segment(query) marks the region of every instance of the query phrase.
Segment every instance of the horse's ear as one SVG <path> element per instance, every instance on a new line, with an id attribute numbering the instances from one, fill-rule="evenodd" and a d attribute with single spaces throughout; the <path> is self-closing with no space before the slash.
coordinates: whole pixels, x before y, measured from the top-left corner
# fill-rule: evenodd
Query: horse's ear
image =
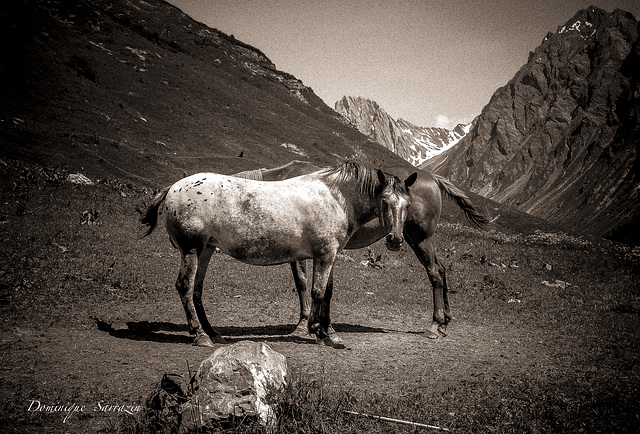
<path id="1" fill-rule="evenodd" d="M 416 181 L 418 176 L 417 172 L 412 173 L 409 177 L 405 179 L 404 183 L 406 188 L 408 188 L 412 186 Z"/>
<path id="2" fill-rule="evenodd" d="M 386 182 L 386 177 L 384 173 L 381 169 L 377 169 L 377 173 L 378 179 L 381 185 L 386 185 L 387 181 Z"/>

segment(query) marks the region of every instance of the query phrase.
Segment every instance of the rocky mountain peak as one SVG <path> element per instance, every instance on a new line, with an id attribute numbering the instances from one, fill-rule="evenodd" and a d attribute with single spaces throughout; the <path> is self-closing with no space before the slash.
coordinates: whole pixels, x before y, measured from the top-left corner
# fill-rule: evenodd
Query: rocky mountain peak
<path id="1" fill-rule="evenodd" d="M 383 145 L 397 154 L 407 161 L 416 166 L 449 148 L 456 144 L 469 130 L 469 126 L 459 125 L 452 130 L 434 127 L 420 127 L 402 119 L 395 120 L 374 101 L 361 97 L 345 96 L 335 103 L 335 110 L 343 116 L 347 122 L 374 141 Z"/>
<path id="2" fill-rule="evenodd" d="M 640 214 L 638 183 L 640 176 L 636 162 L 639 137 L 637 119 L 639 99 L 638 84 L 640 76 L 639 58 L 638 23 L 632 15 L 620 10 L 609 13 L 594 6 L 577 13 L 554 33 L 548 35 L 529 57 L 528 61 L 505 86 L 497 90 L 474 123 L 469 134 L 453 149 L 427 162 L 425 166 L 447 176 L 475 192 L 498 201 L 515 205 L 527 212 L 554 222 L 589 230 L 604 235 L 622 231 Z"/>

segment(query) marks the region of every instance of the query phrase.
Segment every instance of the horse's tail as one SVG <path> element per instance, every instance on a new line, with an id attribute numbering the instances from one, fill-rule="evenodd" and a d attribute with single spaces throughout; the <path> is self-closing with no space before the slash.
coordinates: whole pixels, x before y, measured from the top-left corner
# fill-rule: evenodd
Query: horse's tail
<path id="1" fill-rule="evenodd" d="M 147 230 L 142 237 L 145 237 L 151 234 L 157 225 L 158 217 L 158 211 L 160 206 L 165 199 L 170 187 L 165 187 L 156 195 L 153 201 L 144 211 L 140 212 L 140 223 L 147 226 Z"/>
<path id="2" fill-rule="evenodd" d="M 435 180 L 441 191 L 444 194 L 455 201 L 465 214 L 470 223 L 479 228 L 485 228 L 489 223 L 487 216 L 474 205 L 464 192 L 454 185 L 448 180 L 438 175 L 432 174 L 433 179 Z"/>

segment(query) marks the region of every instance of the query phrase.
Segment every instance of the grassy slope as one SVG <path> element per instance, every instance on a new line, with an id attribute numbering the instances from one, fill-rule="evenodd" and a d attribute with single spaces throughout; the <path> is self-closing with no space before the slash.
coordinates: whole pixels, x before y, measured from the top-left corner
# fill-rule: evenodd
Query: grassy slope
<path id="1" fill-rule="evenodd" d="M 0 13 L 0 24 L 12 42 L 2 46 L 3 103 L 0 109 L 0 158 L 18 158 L 49 166 L 82 172 L 93 178 L 117 177 L 145 185 L 161 185 L 191 173 L 207 170 L 227 173 L 283 164 L 295 158 L 306 158 L 322 164 L 353 156 L 376 164 L 402 160 L 380 145 L 367 142 L 365 137 L 339 121 L 337 114 L 292 76 L 279 71 L 257 50 L 192 20 L 177 9 L 161 1 L 137 2 L 93 0 L 68 4 L 36 1 Z M 285 142 L 296 147 L 284 148 Z"/>

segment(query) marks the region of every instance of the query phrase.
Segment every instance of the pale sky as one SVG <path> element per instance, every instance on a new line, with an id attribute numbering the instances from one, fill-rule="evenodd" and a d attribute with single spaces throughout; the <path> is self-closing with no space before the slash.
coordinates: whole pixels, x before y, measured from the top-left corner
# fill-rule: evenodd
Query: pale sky
<path id="1" fill-rule="evenodd" d="M 538 47 L 549 30 L 554 32 L 580 10 L 593 5 L 610 12 L 617 8 L 633 13 L 637 20 L 640 16 L 640 0 L 546 0 L 542 1 L 488 0 L 398 0 L 167 0 L 194 19 L 259 49 L 281 70 L 293 75 L 309 87 L 331 107 L 344 95 L 365 97 L 374 100 L 394 119 L 401 118 L 423 127 L 452 127 L 459 123 L 467 123 L 480 113 L 496 89 L 506 84 L 527 61 L 528 53 Z"/>

